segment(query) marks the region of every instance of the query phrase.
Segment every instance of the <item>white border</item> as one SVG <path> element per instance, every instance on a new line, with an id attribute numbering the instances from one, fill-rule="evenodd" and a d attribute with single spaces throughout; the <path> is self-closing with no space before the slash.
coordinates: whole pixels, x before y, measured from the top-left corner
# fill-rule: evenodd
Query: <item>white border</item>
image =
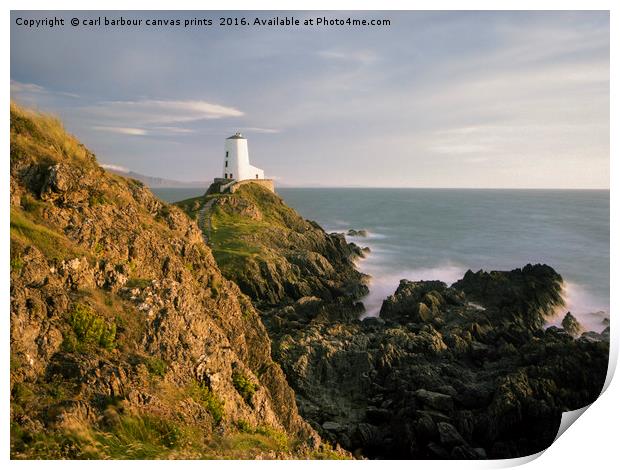
<path id="1" fill-rule="evenodd" d="M 9 87 L 10 73 L 10 10 L 45 9 L 69 10 L 124 9 L 144 10 L 189 9 L 202 10 L 396 10 L 611 10 L 611 137 L 610 170 L 611 188 L 617 178 L 618 164 L 612 156 L 617 157 L 618 139 L 618 94 L 615 88 L 618 76 L 618 34 L 618 2 L 599 0 L 584 1 L 572 0 L 557 1 L 551 0 L 505 0 L 501 2 L 489 0 L 474 0 L 467 2 L 455 0 L 420 0 L 413 2 L 397 1 L 387 2 L 364 0 L 306 0 L 295 2 L 280 0 L 265 0 L 261 1 L 237 0 L 211 2 L 182 0 L 171 2 L 156 0 L 147 3 L 130 0 L 94 0 L 87 3 L 71 0 L 61 0 L 54 2 L 38 0 L 7 0 L 2 13 L 2 68 L 5 84 L 0 93 L 4 104 L 2 142 L 5 170 L 0 173 L 2 188 L 2 202 L 1 233 L 3 249 L 0 254 L 0 275 L 3 281 L 2 304 L 6 313 L 0 340 L 4 370 L 0 387 L 3 402 L 0 415 L 3 457 L 9 459 L 9 376 L 8 372 L 9 350 L 9 215 L 9 158 L 8 111 L 10 99 Z M 530 468 L 607 468 L 617 465 L 616 423 L 619 416 L 620 388 L 617 380 L 610 383 L 608 390 L 580 417 L 578 425 L 570 427 L 548 450 L 530 464 Z M 201 461 L 197 462 L 148 462 L 154 467 L 177 465 L 198 468 L 207 465 L 260 468 L 282 465 L 309 466 L 384 466 L 386 462 L 283 462 L 239 461 L 215 463 Z M 388 464 L 404 468 L 416 467 L 433 468 L 496 468 L 524 464 L 532 458 L 502 461 L 468 462 L 419 461 L 392 462 Z M 17 467 L 45 466 L 52 468 L 79 468 L 84 462 L 18 462 L 10 461 L 10 465 Z M 618 239 L 617 195 L 611 190 L 611 240 Z M 611 286 L 617 286 L 618 272 L 616 245 L 611 243 Z M 618 330 L 612 327 L 612 349 L 609 382 L 617 361 Z M 610 310 L 614 312 L 618 301 L 618 292 L 611 289 Z M 126 469 L 140 463 L 122 461 L 112 464 Z M 108 462 L 88 462 L 89 467 L 109 466 Z"/>

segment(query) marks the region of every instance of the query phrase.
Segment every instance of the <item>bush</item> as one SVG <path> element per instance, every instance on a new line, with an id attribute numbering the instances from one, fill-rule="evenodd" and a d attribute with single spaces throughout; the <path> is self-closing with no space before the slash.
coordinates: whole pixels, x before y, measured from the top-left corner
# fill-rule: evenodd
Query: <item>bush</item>
<path id="1" fill-rule="evenodd" d="M 259 387 L 248 378 L 238 369 L 234 369 L 232 373 L 232 381 L 235 388 L 243 398 L 247 404 L 251 404 L 254 394 Z"/>
<path id="2" fill-rule="evenodd" d="M 10 259 L 10 267 L 11 271 L 16 271 L 20 272 L 24 265 L 23 259 L 19 256 Z"/>
<path id="3" fill-rule="evenodd" d="M 93 192 L 89 197 L 89 206 L 92 207 L 99 205 L 103 205 L 107 203 L 108 202 L 102 192 Z"/>
<path id="4" fill-rule="evenodd" d="M 69 322 L 77 340 L 77 344 L 72 344 L 71 338 L 66 343 L 69 347 L 76 346 L 78 347 L 73 349 L 83 349 L 84 346 L 100 346 L 109 350 L 114 349 L 116 336 L 116 322 L 107 322 L 93 311 L 89 306 L 81 304 L 76 304 L 69 317 Z"/>
<path id="5" fill-rule="evenodd" d="M 125 286 L 129 288 L 138 288 L 142 289 L 147 287 L 151 285 L 151 280 L 147 279 L 139 278 L 129 278 Z"/>
<path id="6" fill-rule="evenodd" d="M 151 374 L 156 376 L 163 377 L 167 371 L 168 365 L 165 361 L 160 358 L 156 357 L 151 357 L 146 360 L 146 364 L 147 368 Z"/>
<path id="7" fill-rule="evenodd" d="M 207 411 L 212 417 L 217 426 L 224 418 L 224 403 L 210 388 L 203 384 L 195 382 L 189 386 L 189 395 Z"/>
<path id="8" fill-rule="evenodd" d="M 37 201 L 28 195 L 24 195 L 21 199 L 21 205 L 24 210 L 25 211 L 29 213 L 34 213 L 38 211 L 41 206 L 41 202 Z"/>

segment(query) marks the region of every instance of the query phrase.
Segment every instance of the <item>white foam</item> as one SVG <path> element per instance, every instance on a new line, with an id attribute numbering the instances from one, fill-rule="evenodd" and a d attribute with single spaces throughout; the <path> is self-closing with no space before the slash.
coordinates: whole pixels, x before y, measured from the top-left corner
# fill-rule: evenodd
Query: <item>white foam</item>
<path id="1" fill-rule="evenodd" d="M 371 276 L 369 287 L 369 294 L 362 299 L 365 306 L 366 310 L 362 318 L 378 316 L 384 299 L 394 293 L 399 284 L 400 280 L 405 279 L 412 281 L 429 280 L 439 280 L 444 282 L 449 285 L 462 278 L 466 268 L 447 262 L 434 267 L 423 268 L 393 272 L 387 272 L 378 265 L 365 264 L 363 259 L 359 267 Z"/>
<path id="2" fill-rule="evenodd" d="M 609 325 L 605 320 L 609 320 L 609 306 L 604 305 L 580 284 L 570 281 L 565 281 L 563 288 L 563 297 L 565 302 L 565 306 L 556 310 L 555 314 L 548 322 L 547 326 L 561 326 L 561 322 L 568 311 L 579 321 L 586 331 L 594 331 L 599 333 Z"/>

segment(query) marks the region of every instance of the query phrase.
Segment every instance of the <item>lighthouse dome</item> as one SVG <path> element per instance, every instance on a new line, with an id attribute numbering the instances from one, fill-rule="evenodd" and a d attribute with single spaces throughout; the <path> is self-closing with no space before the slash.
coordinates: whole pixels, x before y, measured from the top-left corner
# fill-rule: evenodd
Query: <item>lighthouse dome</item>
<path id="1" fill-rule="evenodd" d="M 233 136 L 228 137 L 227 140 L 230 139 L 245 139 L 245 138 L 240 132 L 236 132 Z"/>

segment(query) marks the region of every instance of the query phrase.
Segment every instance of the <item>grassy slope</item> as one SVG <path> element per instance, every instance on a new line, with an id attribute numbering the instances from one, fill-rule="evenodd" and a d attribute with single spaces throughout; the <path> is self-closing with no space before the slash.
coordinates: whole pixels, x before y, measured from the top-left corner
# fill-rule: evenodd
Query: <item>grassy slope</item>
<path id="1" fill-rule="evenodd" d="M 237 205 L 242 204 L 241 210 L 225 210 L 231 206 L 215 204 L 206 216 L 210 218 L 211 229 L 207 235 L 212 252 L 220 268 L 229 278 L 233 275 L 255 267 L 258 260 L 270 261 L 277 256 L 276 250 L 280 248 L 292 248 L 285 243 L 286 233 L 292 230 L 302 232 L 305 228 L 305 221 L 291 208 L 284 204 L 280 197 L 257 185 L 246 185 L 240 187 L 235 194 L 217 194 L 193 198 L 175 203 L 191 217 L 196 220 L 205 203 L 213 199 L 227 199 Z"/>
<path id="2" fill-rule="evenodd" d="M 95 458 L 101 459 L 136 458 L 254 458 L 258 456 L 276 457 L 297 456 L 294 442 L 282 433 L 265 427 L 253 428 L 242 422 L 236 423 L 236 430 L 223 434 L 212 433 L 169 417 L 126 412 L 111 400 L 103 420 L 95 424 L 77 422 L 33 432 L 11 419 L 11 457 L 20 459 Z M 216 425 L 221 416 L 221 404 L 198 384 L 174 388 L 160 380 L 168 365 L 155 358 L 135 354 L 135 343 L 140 340 L 143 327 L 135 307 L 111 292 L 92 288 L 73 293 L 72 302 L 63 316 L 63 351 L 83 355 L 86 359 L 98 358 L 103 361 L 122 355 L 132 355 L 133 360 L 142 362 L 148 371 L 152 393 L 172 404 L 190 397 L 201 404 L 212 416 Z M 83 256 L 91 263 L 98 262 L 103 248 L 96 245 L 89 250 L 76 244 L 64 234 L 47 225 L 42 209 L 46 203 L 23 194 L 20 206 L 11 206 L 10 238 L 11 242 L 11 275 L 17 279 L 28 267 L 24 259 L 31 245 L 39 249 L 48 260 L 67 260 Z M 11 158 L 27 159 L 46 165 L 62 161 L 85 166 L 97 165 L 94 156 L 73 137 L 65 132 L 59 120 L 29 111 L 11 104 Z M 11 415 L 36 413 L 57 403 L 80 398 L 80 389 L 70 381 L 55 376 L 35 383 L 15 382 L 12 375 L 23 365 L 12 355 Z M 123 203 L 115 193 L 91 196 L 90 204 Z M 157 229 L 166 234 L 167 226 L 156 221 L 144 210 L 142 224 L 158 225 Z M 303 455 L 310 458 L 334 458 L 339 455 L 326 450 Z M 123 185 L 139 183 L 110 174 L 106 175 Z M 143 281 L 144 274 L 137 272 L 127 285 Z"/>

